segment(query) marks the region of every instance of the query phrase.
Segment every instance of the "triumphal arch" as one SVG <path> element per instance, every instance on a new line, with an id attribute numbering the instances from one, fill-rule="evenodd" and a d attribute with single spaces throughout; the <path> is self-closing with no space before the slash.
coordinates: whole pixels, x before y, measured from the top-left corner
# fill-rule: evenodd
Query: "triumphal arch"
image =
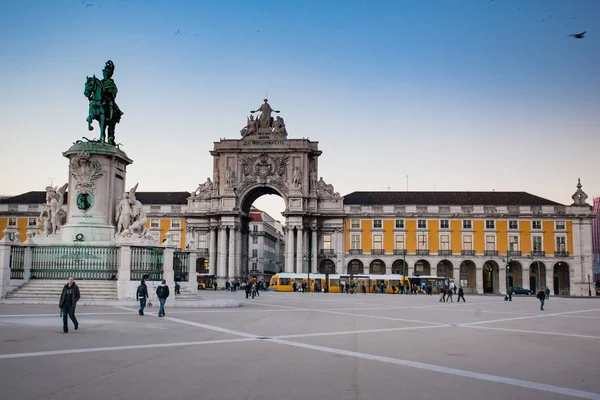
<path id="1" fill-rule="evenodd" d="M 285 263 L 280 269 L 286 272 L 336 273 L 341 271 L 343 252 L 343 198 L 319 176 L 318 161 L 322 153 L 318 147 L 318 142 L 305 139 L 296 139 L 289 137 L 284 120 L 278 115 L 275 119 L 271 114 L 276 113 L 265 98 L 261 107 L 250 115 L 239 139 L 222 139 L 214 144 L 214 149 L 210 152 L 213 158 L 213 174 L 193 192 L 188 200 L 187 223 L 186 229 L 195 243 L 203 243 L 207 250 L 209 271 L 222 280 L 248 276 L 249 210 L 254 201 L 264 194 L 280 195 L 285 200 Z"/>

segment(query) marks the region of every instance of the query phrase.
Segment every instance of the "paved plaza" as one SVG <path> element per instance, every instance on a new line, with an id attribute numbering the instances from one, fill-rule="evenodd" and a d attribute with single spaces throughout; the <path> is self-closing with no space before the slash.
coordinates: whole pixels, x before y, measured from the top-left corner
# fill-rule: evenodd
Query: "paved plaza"
<path id="1" fill-rule="evenodd" d="M 242 307 L 222 309 L 169 308 L 167 303 L 167 317 L 158 319 L 154 307 L 141 318 L 134 307 L 77 307 L 80 331 L 62 335 L 58 307 L 46 305 L 0 305 L 0 381 L 4 399 L 346 399 L 554 399 L 577 398 L 600 399 L 600 299 L 550 298 L 542 312 L 536 297 L 516 297 L 509 303 L 496 296 L 467 296 L 467 303 L 439 303 L 437 296 L 265 293 L 253 300 L 244 300 L 245 293 L 213 292 L 210 297 L 243 299 Z"/>

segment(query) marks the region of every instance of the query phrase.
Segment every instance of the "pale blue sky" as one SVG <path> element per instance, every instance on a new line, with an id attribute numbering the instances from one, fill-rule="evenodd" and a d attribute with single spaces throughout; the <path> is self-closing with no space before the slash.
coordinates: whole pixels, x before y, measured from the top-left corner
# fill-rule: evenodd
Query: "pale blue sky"
<path id="1" fill-rule="evenodd" d="M 61 155 L 74 141 L 89 134 L 86 127 L 87 103 L 82 91 L 86 75 L 99 75 L 106 60 L 114 60 L 119 105 L 125 113 L 117 130 L 117 141 L 134 161 L 128 171 L 128 187 L 139 181 L 139 191 L 191 191 L 213 173 L 209 150 L 220 137 L 237 138 L 250 110 L 259 107 L 267 89 L 270 102 L 285 120 L 290 137 L 308 137 L 321 143 L 320 174 L 342 194 L 361 190 L 405 190 L 409 174 L 409 190 L 523 190 L 563 203 L 569 203 L 579 176 L 589 197 L 600 194 L 597 154 L 600 147 L 600 0 L 334 1 L 122 1 L 99 0 L 7 1 L 0 2 L 0 133 L 4 151 L 0 194 L 14 194 L 43 189 L 52 179 L 57 185 L 67 181 L 67 161 Z M 283 208 L 283 201 L 259 200 L 257 204 L 273 214 Z M 584 40 L 574 40 L 567 35 L 588 30 Z"/>

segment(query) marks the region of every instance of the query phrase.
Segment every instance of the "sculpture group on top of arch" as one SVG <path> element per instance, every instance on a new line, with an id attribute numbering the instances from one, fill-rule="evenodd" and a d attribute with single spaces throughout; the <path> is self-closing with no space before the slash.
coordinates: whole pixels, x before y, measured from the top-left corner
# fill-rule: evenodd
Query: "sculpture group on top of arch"
<path id="1" fill-rule="evenodd" d="M 281 138 L 287 138 L 287 132 L 283 118 L 278 115 L 275 119 L 271 116 L 272 112 L 277 113 L 281 111 L 272 109 L 268 102 L 268 99 L 264 99 L 264 103 L 256 110 L 250 111 L 251 115 L 247 119 L 247 124 L 240 132 L 242 137 L 245 138 L 254 134 L 261 133 L 267 133 L 265 134 L 273 133 Z M 255 118 L 253 114 L 260 111 L 261 115 Z"/>

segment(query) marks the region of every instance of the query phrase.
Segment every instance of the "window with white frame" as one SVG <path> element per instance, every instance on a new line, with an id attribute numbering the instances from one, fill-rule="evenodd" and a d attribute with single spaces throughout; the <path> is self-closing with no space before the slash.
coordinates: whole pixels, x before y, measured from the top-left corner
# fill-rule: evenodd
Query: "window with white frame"
<path id="1" fill-rule="evenodd" d="M 566 226 L 565 221 L 556 221 L 555 224 L 555 230 L 565 230 L 566 228 Z"/>
<path id="2" fill-rule="evenodd" d="M 418 250 L 427 250 L 427 235 L 423 234 L 419 234 L 417 240 L 418 238 Z"/>
<path id="3" fill-rule="evenodd" d="M 556 251 L 563 253 L 566 252 L 566 236 L 557 236 L 556 239 Z"/>
<path id="4" fill-rule="evenodd" d="M 258 249 L 252 249 L 252 256 L 253 258 L 257 258 L 258 256 Z"/>
<path id="5" fill-rule="evenodd" d="M 382 244 L 382 235 L 373 235 L 373 250 L 381 250 L 383 249 Z"/>
<path id="6" fill-rule="evenodd" d="M 171 241 L 176 243 L 180 242 L 180 235 L 178 234 L 172 234 L 171 237 Z"/>
<path id="7" fill-rule="evenodd" d="M 151 219 L 150 220 L 150 228 L 159 228 L 159 219 L 153 218 Z"/>
<path id="8" fill-rule="evenodd" d="M 404 229 L 405 226 L 404 221 L 405 220 L 395 220 L 395 228 L 398 229 Z"/>
<path id="9" fill-rule="evenodd" d="M 8 226 L 16 226 L 17 224 L 17 219 L 15 218 L 8 218 Z"/>
<path id="10" fill-rule="evenodd" d="M 441 235 L 440 238 L 440 250 L 448 250 L 450 249 L 449 244 L 449 235 Z"/>
<path id="11" fill-rule="evenodd" d="M 470 235 L 464 235 L 463 238 L 463 244 L 462 249 L 466 251 L 471 251 L 473 250 L 472 243 L 472 236 Z"/>
<path id="12" fill-rule="evenodd" d="M 258 232 L 258 227 L 259 226 L 255 225 L 253 227 L 253 232 Z"/>
<path id="13" fill-rule="evenodd" d="M 509 223 L 509 229 L 512 230 L 518 230 L 518 221 L 516 220 L 510 220 Z"/>
<path id="14" fill-rule="evenodd" d="M 486 219 L 485 224 L 486 229 L 495 229 L 495 221 L 493 220 L 487 220 Z"/>
<path id="15" fill-rule="evenodd" d="M 351 229 L 360 229 L 360 220 L 358 219 L 351 219 Z"/>
<path id="16" fill-rule="evenodd" d="M 332 249 L 331 245 L 332 237 L 330 234 L 326 234 L 322 236 L 323 240 L 323 249 L 326 250 L 330 250 Z"/>
<path id="17" fill-rule="evenodd" d="M 161 210 L 161 206 L 159 205 L 151 205 L 150 207 L 150 211 L 153 212 L 160 212 Z"/>
<path id="18" fill-rule="evenodd" d="M 37 224 L 37 219 L 35 218 L 28 218 L 28 226 L 31 227 L 35 227 Z"/>
<path id="19" fill-rule="evenodd" d="M 510 235 L 512 236 L 509 236 L 509 251 L 515 251 L 513 252 L 519 251 L 519 236 L 514 235 Z"/>
<path id="20" fill-rule="evenodd" d="M 449 220 L 440 220 L 440 229 L 449 229 Z"/>
<path id="21" fill-rule="evenodd" d="M 405 250 L 405 239 L 404 235 L 395 235 L 395 249 L 398 250 Z"/>
<path id="22" fill-rule="evenodd" d="M 206 233 L 200 233 L 198 236 L 198 248 L 203 249 L 204 249 L 208 248 L 207 243 L 207 237 Z"/>
<path id="23" fill-rule="evenodd" d="M 252 264 L 252 271 L 256 271 L 257 269 L 257 264 L 258 263 L 254 262 Z"/>
<path id="24" fill-rule="evenodd" d="M 495 236 L 491 235 L 486 235 L 486 250 L 489 251 L 495 251 Z"/>
<path id="25" fill-rule="evenodd" d="M 180 219 L 172 219 L 171 222 L 171 228 L 180 228 L 181 226 L 181 224 Z"/>
<path id="26" fill-rule="evenodd" d="M 252 236 L 252 242 L 253 244 L 257 244 L 258 242 L 258 236 Z"/>
<path id="27" fill-rule="evenodd" d="M 532 229 L 542 229 L 542 226 L 541 221 L 537 220 L 533 221 L 532 222 Z"/>
<path id="28" fill-rule="evenodd" d="M 353 250 L 357 250 L 361 249 L 360 240 L 360 235 L 351 235 L 351 249 Z"/>
<path id="29" fill-rule="evenodd" d="M 376 229 L 381 229 L 382 227 L 382 220 L 380 219 L 377 219 L 373 220 L 373 228 Z"/>
<path id="30" fill-rule="evenodd" d="M 160 232 L 154 232 L 153 234 L 152 232 L 153 241 L 155 242 L 159 242 L 160 238 Z"/>
<path id="31" fill-rule="evenodd" d="M 539 252 L 543 251 L 543 237 L 539 235 L 534 235 L 536 236 L 532 236 L 532 250 L 535 252 Z"/>
<path id="32" fill-rule="evenodd" d="M 418 222 L 418 228 L 422 229 L 426 229 L 427 227 L 427 220 L 421 219 L 419 219 Z"/>
<path id="33" fill-rule="evenodd" d="M 463 229 L 472 229 L 472 220 L 463 220 Z"/>

